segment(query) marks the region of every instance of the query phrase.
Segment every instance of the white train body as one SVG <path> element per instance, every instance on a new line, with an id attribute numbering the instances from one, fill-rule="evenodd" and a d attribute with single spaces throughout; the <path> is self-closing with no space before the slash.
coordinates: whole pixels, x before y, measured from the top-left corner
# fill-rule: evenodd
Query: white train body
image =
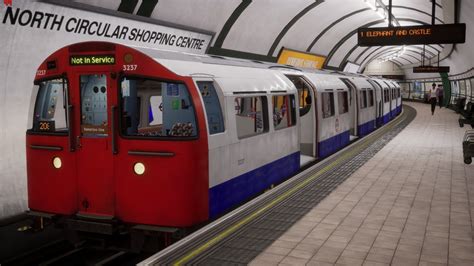
<path id="1" fill-rule="evenodd" d="M 391 111 L 392 101 L 383 102 L 384 97 L 382 88 L 389 90 L 388 84 L 382 80 L 376 80 L 382 87 L 373 84 L 370 78 L 361 76 L 346 76 L 317 71 L 293 69 L 284 66 L 233 59 L 216 58 L 204 56 L 183 56 L 177 59 L 167 59 L 166 54 L 159 54 L 157 61 L 178 75 L 192 77 L 197 87 L 205 83 L 215 88 L 223 115 L 224 131 L 213 135 L 208 127 L 209 161 L 209 186 L 210 216 L 214 217 L 274 184 L 282 181 L 297 172 L 302 165 L 309 161 L 324 158 L 347 146 L 353 138 L 365 136 L 374 130 L 376 126 L 388 122 L 393 116 Z M 282 116 L 283 120 L 288 119 L 290 110 L 283 114 L 275 114 L 275 96 L 290 96 L 295 107 L 293 125 L 285 124 L 282 129 L 277 129 L 277 122 Z M 265 110 L 254 109 L 254 113 L 241 116 L 235 114 L 243 108 L 240 98 L 265 99 L 266 103 Z M 254 130 L 255 125 L 250 120 L 266 119 L 259 130 Z M 243 131 L 254 132 L 247 136 L 242 136 Z M 342 79 L 349 80 L 353 87 L 348 86 Z M 394 111 L 398 103 L 395 98 L 393 104 Z"/>

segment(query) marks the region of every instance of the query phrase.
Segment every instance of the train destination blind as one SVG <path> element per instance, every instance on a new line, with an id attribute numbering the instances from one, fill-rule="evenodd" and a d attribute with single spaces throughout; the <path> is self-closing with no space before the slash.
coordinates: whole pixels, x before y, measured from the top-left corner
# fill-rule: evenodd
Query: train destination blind
<path id="1" fill-rule="evenodd" d="M 443 25 L 428 25 L 414 26 L 392 27 L 362 28 L 358 28 L 358 46 L 377 46 L 400 45 L 432 44 L 465 43 L 466 24 L 445 24 Z"/>
<path id="2" fill-rule="evenodd" d="M 87 65 L 111 65 L 115 64 L 115 56 L 111 55 L 74 55 L 70 57 L 70 65 L 76 66 Z"/>
<path id="3" fill-rule="evenodd" d="M 413 73 L 447 73 L 450 71 L 450 67 L 448 66 L 422 66 L 418 67 L 414 67 L 413 69 Z"/>

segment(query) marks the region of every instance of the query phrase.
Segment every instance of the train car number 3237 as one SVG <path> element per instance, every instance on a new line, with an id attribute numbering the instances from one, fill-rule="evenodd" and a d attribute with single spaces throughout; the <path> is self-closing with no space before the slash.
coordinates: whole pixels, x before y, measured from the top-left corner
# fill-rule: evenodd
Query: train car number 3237
<path id="1" fill-rule="evenodd" d="M 128 65 L 123 65 L 123 71 L 134 71 L 136 70 L 138 66 L 135 64 L 126 64 Z"/>

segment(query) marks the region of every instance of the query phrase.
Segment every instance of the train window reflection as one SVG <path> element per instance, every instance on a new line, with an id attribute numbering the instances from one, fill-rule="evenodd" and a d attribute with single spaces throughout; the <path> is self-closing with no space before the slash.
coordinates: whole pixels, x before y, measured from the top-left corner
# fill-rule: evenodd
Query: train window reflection
<path id="1" fill-rule="evenodd" d="M 158 81 L 138 78 L 124 78 L 121 83 L 121 100 L 122 104 L 121 117 L 121 131 L 123 135 L 130 136 L 155 137 L 164 137 L 168 138 L 177 137 L 193 137 L 197 136 L 197 130 L 194 107 L 191 100 L 188 90 L 184 84 Z"/>
<path id="2" fill-rule="evenodd" d="M 268 124 L 267 105 L 266 98 L 261 96 L 256 97 L 239 97 L 234 99 L 236 115 L 235 113 L 237 133 L 239 139 L 254 136 L 268 131 Z"/>
<path id="3" fill-rule="evenodd" d="M 386 103 L 390 101 L 390 98 L 389 91 L 386 87 L 384 90 L 384 102 Z"/>
<path id="4" fill-rule="evenodd" d="M 34 111 L 33 126 L 33 131 L 42 132 L 65 132 L 68 130 L 66 113 L 67 105 L 67 84 L 65 80 L 61 79 L 55 79 L 46 81 L 40 82 Z"/>
<path id="5" fill-rule="evenodd" d="M 324 92 L 320 95 L 322 95 L 322 108 L 323 118 L 327 118 L 332 116 L 335 114 L 334 103 L 334 93 L 332 92 Z"/>
<path id="6" fill-rule="evenodd" d="M 361 90 L 360 97 L 360 108 L 363 109 L 367 107 L 367 90 L 363 89 L 365 90 Z"/>
<path id="7" fill-rule="evenodd" d="M 301 77 L 297 76 L 288 76 L 288 77 L 292 82 L 295 86 L 298 92 L 299 107 L 300 117 L 301 117 L 309 113 L 312 104 L 311 89 L 310 85 Z"/>
<path id="8" fill-rule="evenodd" d="M 374 90 L 370 89 L 368 91 L 367 89 L 368 95 L 368 106 L 371 107 L 374 105 Z"/>
<path id="9" fill-rule="evenodd" d="M 272 97 L 273 118 L 273 122 L 275 130 L 277 130 L 285 128 L 290 127 L 296 124 L 295 109 L 295 100 L 293 95 L 278 95 Z"/>
<path id="10" fill-rule="evenodd" d="M 348 112 L 348 92 L 346 91 L 341 91 L 343 92 L 338 92 L 338 114 L 343 114 Z"/>

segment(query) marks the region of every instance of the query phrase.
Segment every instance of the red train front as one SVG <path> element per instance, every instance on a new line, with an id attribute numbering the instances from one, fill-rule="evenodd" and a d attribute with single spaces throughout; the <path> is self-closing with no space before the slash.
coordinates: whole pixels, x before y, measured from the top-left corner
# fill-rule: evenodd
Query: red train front
<path id="1" fill-rule="evenodd" d="M 99 42 L 87 42 L 62 48 L 47 58 L 40 66 L 36 76 L 31 115 L 33 121 L 27 133 L 27 160 L 29 209 L 40 214 L 58 214 L 64 217 L 106 221 L 122 221 L 126 223 L 181 227 L 192 225 L 208 219 L 208 148 L 204 116 L 198 93 L 191 78 L 176 75 L 151 58 L 136 50 L 119 45 Z"/>

